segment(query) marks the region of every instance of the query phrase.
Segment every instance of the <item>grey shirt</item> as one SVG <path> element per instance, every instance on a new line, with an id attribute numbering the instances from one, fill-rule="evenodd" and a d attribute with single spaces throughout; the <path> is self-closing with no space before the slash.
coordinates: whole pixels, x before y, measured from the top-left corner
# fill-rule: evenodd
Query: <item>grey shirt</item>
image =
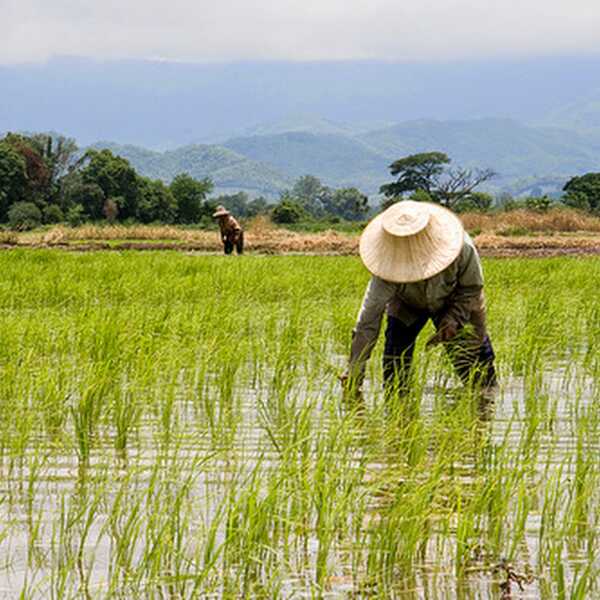
<path id="1" fill-rule="evenodd" d="M 409 283 L 393 283 L 372 275 L 366 290 L 353 334 L 349 366 L 350 375 L 362 377 L 365 365 L 377 340 L 384 311 L 408 325 L 414 323 L 418 317 L 424 314 L 454 321 L 459 327 L 472 320 L 473 312 L 478 317 L 474 320 L 483 327 L 484 314 L 483 297 L 483 275 L 480 258 L 470 237 L 465 233 L 464 245 L 459 255 L 448 267 L 438 274 L 426 280 Z"/>

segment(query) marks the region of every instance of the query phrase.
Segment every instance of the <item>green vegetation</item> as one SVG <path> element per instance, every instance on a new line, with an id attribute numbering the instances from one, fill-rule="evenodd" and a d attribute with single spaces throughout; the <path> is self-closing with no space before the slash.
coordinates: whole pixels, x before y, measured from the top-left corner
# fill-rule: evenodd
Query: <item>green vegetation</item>
<path id="1" fill-rule="evenodd" d="M 222 192 L 226 190 L 246 190 L 260 195 L 275 196 L 291 184 L 292 178 L 284 173 L 279 172 L 275 167 L 253 160 L 230 149 L 215 145 L 190 145 L 161 153 L 134 146 L 105 143 L 93 145 L 98 149 L 109 149 L 115 154 L 126 158 L 140 174 L 153 179 L 161 179 L 168 183 L 178 174 L 184 172 L 199 180 L 209 177 L 214 183 L 216 188 Z"/>
<path id="2" fill-rule="evenodd" d="M 343 370 L 352 328 L 368 276 L 356 257 L 201 257 L 170 253 L 73 254 L 24 250 L 0 253 L 0 468 L 5 482 L 0 507 L 0 580 L 7 595 L 24 598 L 230 598 L 349 597 L 498 597 L 520 581 L 529 597 L 589 599 L 599 595 L 600 497 L 598 451 L 600 431 L 600 314 L 596 300 L 600 267 L 595 259 L 485 261 L 490 330 L 497 354 L 501 388 L 495 407 L 483 404 L 459 387 L 440 349 L 427 354 L 419 341 L 412 392 L 405 402 L 385 406 L 380 385 L 380 345 L 370 365 L 364 406 L 344 406 L 336 376 Z"/>
<path id="3" fill-rule="evenodd" d="M 413 192 L 412 199 L 435 202 L 456 211 L 473 209 L 486 210 L 492 205 L 492 198 L 488 195 L 474 192 L 475 188 L 494 176 L 494 172 L 490 169 L 472 171 L 464 168 L 453 169 L 447 168 L 451 161 L 447 155 L 441 152 L 427 152 L 408 156 L 394 161 L 390 166 L 390 173 L 398 179 L 394 182 L 382 185 L 380 190 L 388 199 L 384 205 L 395 201 L 408 192 Z"/>
<path id="4" fill-rule="evenodd" d="M 247 218 L 269 213 L 275 223 L 313 228 L 322 224 L 354 229 L 349 223 L 362 223 L 372 215 L 375 208 L 369 204 L 368 197 L 355 187 L 332 188 L 313 175 L 301 175 L 291 186 L 281 189 L 275 203 L 264 196 L 254 197 L 243 191 L 208 197 L 214 189 L 214 181 L 208 174 L 199 180 L 187 172 L 172 173 L 181 160 L 174 161 L 167 181 L 142 176 L 126 158 L 106 149 L 92 149 L 79 153 L 73 140 L 49 135 L 23 135 L 9 134 L 0 141 L 0 221 L 17 230 L 24 230 L 46 224 L 65 222 L 75 226 L 87 221 L 117 223 L 156 223 L 210 226 L 212 213 L 216 204 L 222 204 L 238 217 Z M 458 212 L 505 210 L 522 207 L 545 213 L 562 199 L 552 198 L 533 185 L 531 196 L 516 199 L 507 193 L 495 197 L 475 189 L 495 176 L 492 170 L 462 167 L 452 169 L 448 155 L 442 152 L 425 152 L 398 158 L 389 167 L 396 180 L 380 187 L 385 199 L 380 208 L 403 198 L 438 202 Z M 592 212 L 598 211 L 597 174 L 589 173 L 571 179 L 565 186 L 564 204 Z M 204 161 L 205 172 L 209 174 L 211 165 L 218 171 L 220 162 L 226 154 L 198 153 L 198 148 L 189 146 L 188 166 L 194 171 L 197 160 Z"/>
<path id="5" fill-rule="evenodd" d="M 600 173 L 589 173 L 582 176 L 570 179 L 565 185 L 563 189 L 565 193 L 564 200 L 565 204 L 574 207 L 598 213 L 600 210 Z"/>
<path id="6" fill-rule="evenodd" d="M 77 148 L 73 140 L 47 135 L 28 136 L 9 134 L 0 141 L 0 222 L 8 222 L 15 229 L 33 228 L 42 222 L 53 223 L 66 219 L 75 226 L 85 220 L 128 221 L 174 223 L 196 223 L 204 218 L 209 219 L 214 207 L 206 198 L 214 186 L 209 178 L 198 181 L 184 173 L 179 174 L 168 187 L 163 181 L 141 177 L 126 159 L 107 150 L 88 150 L 82 155 L 77 155 Z"/>

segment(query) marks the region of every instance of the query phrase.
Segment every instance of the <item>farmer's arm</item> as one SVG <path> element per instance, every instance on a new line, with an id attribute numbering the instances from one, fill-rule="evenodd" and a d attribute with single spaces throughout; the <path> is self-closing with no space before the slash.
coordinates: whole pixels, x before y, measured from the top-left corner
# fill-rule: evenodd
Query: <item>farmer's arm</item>
<path id="1" fill-rule="evenodd" d="M 365 366 L 377 341 L 382 319 L 386 306 L 395 293 L 395 285 L 373 276 L 368 284 L 353 332 L 349 362 L 347 374 L 354 386 L 360 386 L 364 377 Z"/>
<path id="2" fill-rule="evenodd" d="M 454 324 L 458 328 L 464 326 L 470 319 L 471 313 L 480 307 L 483 287 L 483 273 L 480 259 L 476 250 L 472 243 L 465 242 L 459 258 L 457 285 L 445 308 L 443 320 Z"/>

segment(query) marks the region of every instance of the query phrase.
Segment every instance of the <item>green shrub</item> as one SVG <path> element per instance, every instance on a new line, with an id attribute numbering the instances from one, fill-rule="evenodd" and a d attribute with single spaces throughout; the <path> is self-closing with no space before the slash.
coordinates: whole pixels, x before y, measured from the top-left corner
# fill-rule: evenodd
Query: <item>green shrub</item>
<path id="1" fill-rule="evenodd" d="M 43 210 L 43 222 L 46 224 L 55 224 L 64 221 L 64 216 L 63 212 L 60 207 L 54 204 L 46 206 Z"/>
<path id="2" fill-rule="evenodd" d="M 288 224 L 297 223 L 306 218 L 306 213 L 302 207 L 296 202 L 289 200 L 283 200 L 273 208 L 271 215 L 273 222 L 280 224 Z"/>
<path id="3" fill-rule="evenodd" d="M 551 207 L 553 203 L 551 199 L 546 195 L 539 197 L 530 197 L 525 199 L 525 208 L 538 212 L 547 212 Z"/>
<path id="4" fill-rule="evenodd" d="M 68 211 L 66 217 L 68 222 L 70 226 L 75 227 L 82 224 L 85 218 L 84 211 L 83 207 L 79 204 L 74 204 Z"/>
<path id="5" fill-rule="evenodd" d="M 39 208 L 32 202 L 17 202 L 10 207 L 8 211 L 8 221 L 11 229 L 22 231 L 33 229 L 41 224 L 42 218 L 42 214 Z"/>

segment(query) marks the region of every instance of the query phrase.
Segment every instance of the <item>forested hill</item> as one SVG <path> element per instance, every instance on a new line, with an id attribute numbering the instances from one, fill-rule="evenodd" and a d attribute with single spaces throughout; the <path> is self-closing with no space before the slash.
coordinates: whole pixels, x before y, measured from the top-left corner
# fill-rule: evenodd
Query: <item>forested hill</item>
<path id="1" fill-rule="evenodd" d="M 100 142 L 92 146 L 96 148 L 106 148 L 128 160 L 141 175 L 170 182 L 178 173 L 186 172 L 198 180 L 210 176 L 218 191 L 246 191 L 254 195 L 264 195 L 268 197 L 274 197 L 292 185 L 292 178 L 269 165 L 248 158 L 229 149 L 216 145 L 191 145 L 182 147 L 172 151 L 158 152 L 130 145 L 123 145 L 107 142 Z"/>
<path id="2" fill-rule="evenodd" d="M 359 134 L 325 133 L 311 132 L 309 127 L 304 131 L 285 132 L 276 134 L 235 137 L 219 145 L 190 145 L 162 153 L 129 146 L 103 143 L 96 146 L 107 147 L 129 160 L 141 174 L 170 181 L 178 172 L 187 172 L 196 177 L 212 176 L 217 188 L 225 190 L 242 190 L 273 197 L 290 186 L 293 179 L 305 174 L 313 174 L 329 185 L 337 187 L 355 186 L 368 193 L 375 193 L 381 184 L 389 180 L 388 165 L 397 158 L 418 152 L 436 150 L 446 152 L 457 166 L 492 168 L 499 174 L 492 184 L 496 191 L 520 192 L 540 184 L 547 191 L 557 191 L 570 176 L 600 169 L 600 136 L 546 127 L 530 127 L 508 119 L 477 119 L 457 121 L 416 120 Z"/>

